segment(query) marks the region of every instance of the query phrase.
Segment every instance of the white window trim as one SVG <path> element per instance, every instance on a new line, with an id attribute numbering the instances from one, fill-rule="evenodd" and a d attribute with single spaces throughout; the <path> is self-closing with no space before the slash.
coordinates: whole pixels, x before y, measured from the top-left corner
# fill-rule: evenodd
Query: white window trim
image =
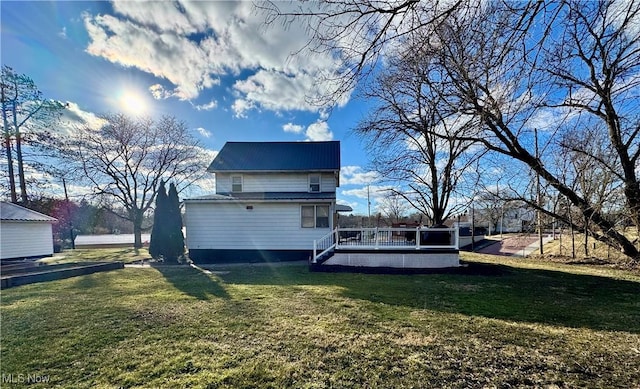
<path id="1" fill-rule="evenodd" d="M 331 206 L 328 204 L 306 204 L 300 206 L 300 217 L 301 225 L 300 223 L 301 228 L 327 229 L 331 229 Z M 303 207 L 313 207 L 313 226 L 304 226 L 303 219 Z M 327 227 L 318 227 L 318 207 L 327 208 Z"/>
<path id="2" fill-rule="evenodd" d="M 231 187 L 230 189 L 232 193 L 239 193 L 243 192 L 244 187 L 244 183 L 243 176 L 241 175 L 232 175 L 230 177 L 230 181 Z M 233 190 L 234 186 L 234 178 L 240 178 L 240 189 L 239 191 L 235 191 Z"/>
<path id="3" fill-rule="evenodd" d="M 309 174 L 308 179 L 308 191 L 311 193 L 320 193 L 322 190 L 322 175 L 320 174 Z M 318 188 L 318 190 L 316 191 L 312 190 L 311 186 L 312 184 L 311 180 L 312 182 L 312 177 L 317 177 L 318 179 L 318 184 L 317 182 Z M 313 185 L 317 185 L 315 184 L 313 184 Z"/>

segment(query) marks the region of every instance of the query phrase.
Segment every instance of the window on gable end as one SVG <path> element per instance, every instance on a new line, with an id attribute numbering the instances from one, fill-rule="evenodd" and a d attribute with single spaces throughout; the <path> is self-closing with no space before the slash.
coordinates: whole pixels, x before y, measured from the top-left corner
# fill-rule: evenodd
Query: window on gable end
<path id="1" fill-rule="evenodd" d="M 242 192 L 243 190 L 243 177 L 239 175 L 235 175 L 237 176 L 231 176 L 231 191 L 234 192 Z"/>
<path id="2" fill-rule="evenodd" d="M 318 174 L 312 174 L 314 175 L 309 175 L 309 192 L 315 193 L 319 193 L 321 190 L 321 176 Z"/>

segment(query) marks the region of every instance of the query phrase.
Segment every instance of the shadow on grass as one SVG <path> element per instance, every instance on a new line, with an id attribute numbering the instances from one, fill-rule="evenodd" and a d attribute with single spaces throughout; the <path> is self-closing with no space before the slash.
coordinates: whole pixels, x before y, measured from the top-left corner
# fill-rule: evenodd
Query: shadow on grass
<path id="1" fill-rule="evenodd" d="M 340 287 L 343 297 L 417 309 L 423 309 L 521 322 L 528 322 L 598 330 L 610 330 L 640 333 L 640 282 L 627 281 L 604 277 L 546 270 L 529 269 L 473 262 L 468 267 L 449 272 L 417 275 L 395 275 L 340 273 L 309 273 L 306 266 L 270 267 L 250 267 L 221 276 L 226 284 L 305 285 Z"/>
<path id="2" fill-rule="evenodd" d="M 184 293 L 199 300 L 208 300 L 213 296 L 219 298 L 229 299 L 229 295 L 221 284 L 221 280 L 213 274 L 208 274 L 201 269 L 185 266 L 158 266 L 154 268 L 159 271 L 165 279 L 178 289 Z"/>

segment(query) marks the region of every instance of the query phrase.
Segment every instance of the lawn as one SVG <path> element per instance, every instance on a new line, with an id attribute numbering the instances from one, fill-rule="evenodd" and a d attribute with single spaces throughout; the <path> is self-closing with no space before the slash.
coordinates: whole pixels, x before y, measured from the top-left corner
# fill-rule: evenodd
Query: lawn
<path id="1" fill-rule="evenodd" d="M 304 264 L 218 266 L 211 274 L 189 267 L 133 268 L 2 290 L 1 387 L 12 387 L 8 378 L 41 380 L 30 387 L 126 387 L 175 388 L 186 387 L 219 388 L 290 387 L 300 388 L 405 387 L 638 387 L 640 383 L 640 275 L 629 271 L 465 254 L 471 265 L 459 274 L 384 275 L 309 273 Z"/>
<path id="2" fill-rule="evenodd" d="M 151 259 L 147 248 L 138 249 L 130 248 L 114 248 L 112 249 L 66 249 L 60 253 L 56 253 L 51 257 L 41 259 L 40 262 L 48 264 L 76 263 L 83 262 L 106 262 L 119 261 L 127 263 Z"/>

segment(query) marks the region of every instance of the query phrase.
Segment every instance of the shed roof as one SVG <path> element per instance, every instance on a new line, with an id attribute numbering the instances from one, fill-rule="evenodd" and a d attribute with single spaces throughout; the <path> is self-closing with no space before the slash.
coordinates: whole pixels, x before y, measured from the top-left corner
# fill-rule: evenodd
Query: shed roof
<path id="1" fill-rule="evenodd" d="M 213 172 L 292 171 L 340 171 L 340 141 L 328 141 L 326 142 L 227 142 L 220 151 L 207 170 Z"/>
<path id="2" fill-rule="evenodd" d="M 12 203 L 6 202 L 0 202 L 0 220 L 5 221 L 34 221 L 53 222 L 57 221 L 57 219 L 32 210 Z"/>

